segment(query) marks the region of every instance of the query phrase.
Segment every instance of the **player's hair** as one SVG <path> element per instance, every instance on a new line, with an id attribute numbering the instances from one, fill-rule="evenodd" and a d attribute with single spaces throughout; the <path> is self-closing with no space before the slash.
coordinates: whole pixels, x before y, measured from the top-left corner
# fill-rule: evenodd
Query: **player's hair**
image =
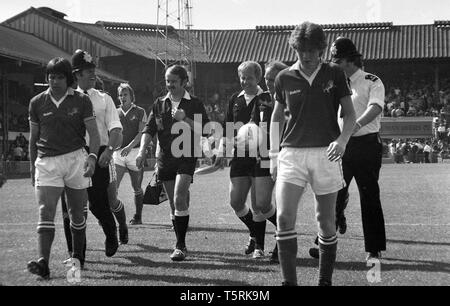
<path id="1" fill-rule="evenodd" d="M 102 79 L 98 76 L 96 76 L 96 80 L 94 88 L 98 90 L 104 91 L 105 90 L 104 85 L 104 83 Z"/>
<path id="2" fill-rule="evenodd" d="M 187 70 L 184 67 L 180 65 L 174 65 L 167 68 L 166 73 L 176 75 L 180 78 L 182 82 L 184 81 L 189 82 L 189 78 Z"/>
<path id="3" fill-rule="evenodd" d="M 279 60 L 271 59 L 265 65 L 265 69 L 266 71 L 270 69 L 274 69 L 279 72 L 289 67 L 287 65 L 280 61 Z"/>
<path id="4" fill-rule="evenodd" d="M 258 62 L 252 61 L 243 61 L 238 67 L 238 75 L 240 75 L 243 71 L 248 70 L 252 70 L 258 82 L 261 80 L 262 76 L 262 69 Z"/>
<path id="5" fill-rule="evenodd" d="M 363 64 L 362 57 L 360 56 L 353 56 L 355 57 L 351 57 L 345 58 L 347 62 L 353 62 L 356 67 L 357 65 L 357 67 L 362 69 L 363 68 Z"/>
<path id="6" fill-rule="evenodd" d="M 301 24 L 296 26 L 292 32 L 289 41 L 289 45 L 295 50 L 300 51 L 311 47 L 317 50 L 323 51 L 327 46 L 325 34 L 321 25 L 313 23 L 306 21 Z"/>
<path id="7" fill-rule="evenodd" d="M 120 93 L 120 91 L 127 89 L 131 97 L 131 102 L 134 103 L 135 101 L 135 96 L 134 91 L 130 84 L 128 83 L 122 83 L 118 86 L 117 90 L 118 96 Z"/>
<path id="8" fill-rule="evenodd" d="M 61 57 L 57 57 L 50 60 L 47 65 L 45 74 L 46 76 L 47 81 L 48 79 L 48 75 L 51 74 L 61 74 L 65 76 L 67 85 L 69 88 L 74 82 L 74 78 L 72 72 L 72 66 L 69 60 L 66 59 Z"/>

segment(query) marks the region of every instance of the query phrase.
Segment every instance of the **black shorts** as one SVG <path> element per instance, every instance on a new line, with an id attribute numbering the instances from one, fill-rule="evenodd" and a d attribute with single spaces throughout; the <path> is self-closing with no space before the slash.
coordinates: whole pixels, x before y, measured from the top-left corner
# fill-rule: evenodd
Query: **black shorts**
<path id="1" fill-rule="evenodd" d="M 158 180 L 165 181 L 169 181 L 174 180 L 178 174 L 184 174 L 189 175 L 193 177 L 195 170 L 196 166 L 197 158 L 189 157 L 184 157 L 176 158 L 172 156 L 168 157 L 166 156 L 162 156 L 157 158 L 158 176 Z"/>
<path id="2" fill-rule="evenodd" d="M 270 176 L 270 168 L 261 168 L 260 160 L 253 157 L 234 157 L 230 164 L 230 178 L 250 176 L 251 177 L 261 177 Z"/>
<path id="3" fill-rule="evenodd" d="M 270 171 L 270 166 L 269 168 L 270 163 L 270 159 L 258 159 L 255 166 L 254 177 L 262 177 L 271 176 Z"/>

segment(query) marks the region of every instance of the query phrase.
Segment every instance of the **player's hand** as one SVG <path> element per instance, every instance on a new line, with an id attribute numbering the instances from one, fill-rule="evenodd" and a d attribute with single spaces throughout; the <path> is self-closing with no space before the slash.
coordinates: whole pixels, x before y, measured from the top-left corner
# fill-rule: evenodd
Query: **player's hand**
<path id="1" fill-rule="evenodd" d="M 145 161 L 145 153 L 144 155 L 142 154 L 138 154 L 136 158 L 136 165 L 138 169 L 139 169 L 143 168 Z"/>
<path id="2" fill-rule="evenodd" d="M 83 176 L 86 177 L 92 177 L 95 171 L 96 160 L 95 157 L 89 155 L 84 164 L 84 172 Z"/>
<path id="3" fill-rule="evenodd" d="M 345 152 L 345 145 L 340 144 L 338 141 L 333 141 L 329 146 L 327 150 L 327 156 L 329 160 L 329 161 L 334 162 L 338 161 L 341 159 Z"/>
<path id="4" fill-rule="evenodd" d="M 174 115 L 174 119 L 178 121 L 183 121 L 186 116 L 186 115 L 183 109 L 177 109 Z"/>
<path id="5" fill-rule="evenodd" d="M 112 157 L 112 153 L 109 149 L 105 149 L 100 156 L 99 160 L 98 161 L 100 167 L 104 168 L 108 167 Z"/>
<path id="6" fill-rule="evenodd" d="M 126 157 L 131 151 L 133 149 L 128 147 L 128 146 L 124 148 L 123 148 L 120 154 L 121 156 L 122 157 Z"/>
<path id="7" fill-rule="evenodd" d="M 276 181 L 277 175 L 277 160 L 275 159 L 271 159 L 270 162 L 270 173 L 273 181 Z"/>

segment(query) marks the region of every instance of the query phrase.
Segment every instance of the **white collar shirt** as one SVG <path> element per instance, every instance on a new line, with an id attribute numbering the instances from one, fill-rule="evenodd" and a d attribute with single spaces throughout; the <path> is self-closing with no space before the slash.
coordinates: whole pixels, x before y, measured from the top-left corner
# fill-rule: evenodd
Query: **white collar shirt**
<path id="1" fill-rule="evenodd" d="M 299 71 L 299 72 L 311 86 L 315 78 L 320 70 L 322 66 L 322 62 L 319 63 L 319 64 L 313 73 L 309 76 L 308 76 L 304 73 L 300 67 L 300 62 L 298 61 L 290 67 L 289 68 L 290 71 L 295 70 Z"/>
<path id="2" fill-rule="evenodd" d="M 166 93 L 168 94 L 163 98 L 164 102 L 167 98 L 168 99 L 171 101 L 172 108 L 171 113 L 172 111 L 172 116 L 174 116 L 176 112 L 181 101 L 182 100 L 176 101 L 175 101 L 171 98 L 170 93 Z M 188 91 L 185 90 L 184 96 L 181 98 L 189 101 L 191 100 L 191 97 Z"/>
<path id="3" fill-rule="evenodd" d="M 246 94 L 244 90 L 243 90 L 239 93 L 238 97 L 243 96 L 246 102 L 247 106 L 248 106 L 253 99 L 258 95 L 262 94 L 264 92 L 262 88 L 259 86 L 257 86 L 257 94 L 255 95 L 250 95 Z"/>
<path id="4" fill-rule="evenodd" d="M 72 95 L 74 94 L 74 90 L 72 88 L 68 88 L 66 92 L 63 97 L 58 100 L 55 99 L 51 94 L 51 93 L 50 89 L 47 90 L 47 94 L 50 96 L 51 100 L 56 106 L 58 109 L 60 105 L 65 99 L 68 95 Z"/>
<path id="5" fill-rule="evenodd" d="M 118 113 L 115 105 L 111 97 L 107 94 L 99 91 L 92 88 L 86 91 L 92 103 L 94 112 L 100 136 L 100 146 L 107 146 L 109 142 L 109 132 L 114 129 L 118 128 L 122 129 L 122 127 Z M 84 90 L 78 87 L 77 91 L 84 93 Z M 86 143 L 89 143 L 89 137 L 86 133 Z"/>
<path id="6" fill-rule="evenodd" d="M 377 105 L 382 109 L 384 108 L 385 92 L 384 86 L 381 80 L 377 77 L 360 69 L 358 69 L 353 75 L 349 77 L 350 86 L 352 93 L 351 97 L 357 118 L 361 117 L 366 111 L 369 106 L 373 105 Z M 362 136 L 368 134 L 376 133 L 380 131 L 381 123 L 381 112 L 375 119 L 364 126 L 356 133 L 352 136 Z"/>

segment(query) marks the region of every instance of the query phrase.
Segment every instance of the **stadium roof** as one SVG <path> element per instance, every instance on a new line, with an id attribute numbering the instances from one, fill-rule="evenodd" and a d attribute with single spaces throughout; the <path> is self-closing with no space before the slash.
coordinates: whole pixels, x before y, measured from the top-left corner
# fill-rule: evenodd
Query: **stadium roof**
<path id="1" fill-rule="evenodd" d="M 187 55 L 189 60 L 194 60 L 198 62 L 210 62 L 209 58 L 199 41 L 197 41 L 185 31 L 177 31 L 172 27 L 168 28 L 167 40 L 162 30 L 157 27 L 157 25 L 146 24 L 99 21 L 94 24 L 88 23 L 73 22 L 63 18 L 67 15 L 50 8 L 44 7 L 36 8 L 32 7 L 25 11 L 4 21 L 3 24 L 26 31 L 34 32 L 41 37 L 47 37 L 52 30 L 49 26 L 47 20 L 56 25 L 63 26 L 72 30 L 84 33 L 83 38 L 100 41 L 109 48 L 115 50 L 119 49 L 125 52 L 144 57 L 148 59 L 166 58 L 170 61 L 174 61 L 179 59 L 181 55 Z M 29 30 L 24 24 L 28 22 L 34 23 Z M 38 16 L 44 20 L 37 18 L 29 18 L 34 15 Z M 180 49 L 181 45 L 185 49 Z"/>
<path id="2" fill-rule="evenodd" d="M 73 22 L 64 19 L 65 14 L 49 8 L 31 8 L 7 20 L 4 24 L 27 31 L 32 29 L 22 29 L 23 23 L 33 20 L 35 29 L 40 37 L 45 37 L 51 29 L 47 21 L 40 21 L 32 18 L 26 19 L 31 15 L 35 14 L 55 24 L 74 29 L 82 34 L 81 41 L 85 39 L 101 42 L 110 49 L 111 56 L 118 55 L 117 51 L 135 54 L 149 59 L 164 58 L 171 60 L 179 60 L 180 54 L 192 56 L 189 60 L 204 63 L 237 63 L 247 60 L 254 60 L 262 63 L 273 58 L 288 62 L 294 62 L 296 58 L 295 54 L 288 45 L 289 36 L 294 26 L 258 26 L 254 29 L 232 30 L 178 30 L 169 26 L 167 40 L 158 25 L 99 21 L 94 24 Z M 354 41 L 358 49 L 364 56 L 365 60 L 381 61 L 396 60 L 450 59 L 450 20 L 424 25 L 395 25 L 391 22 L 373 23 L 323 24 L 327 37 L 328 45 L 339 36 L 346 36 Z M 329 59 L 329 49 L 324 56 Z M 74 43 L 80 42 L 74 38 Z"/>
<path id="3" fill-rule="evenodd" d="M 366 60 L 394 60 L 427 59 L 450 58 L 450 21 L 437 21 L 433 24 L 425 25 L 409 25 L 395 26 L 391 23 L 340 24 L 332 25 L 323 25 L 327 38 L 328 46 L 339 36 L 344 36 L 353 40 L 355 44 Z M 263 62 L 273 58 L 288 62 L 296 61 L 295 54 L 288 45 L 289 36 L 295 26 L 259 26 L 255 29 L 239 30 L 193 30 L 196 36 L 208 54 L 212 62 L 221 63 L 241 62 L 245 60 L 252 60 Z M 326 50 L 325 57 L 330 58 L 329 50 Z"/>
<path id="4" fill-rule="evenodd" d="M 0 26 L 0 41 L 2 42 L 0 45 L 0 56 L 2 56 L 13 59 L 27 62 L 41 66 L 45 66 L 49 61 L 51 59 L 57 56 L 61 56 L 70 60 L 71 55 L 49 43 L 33 35 L 20 31 L 1 25 Z M 122 82 L 125 80 L 98 68 L 98 74 L 102 79 L 117 82 Z"/>

